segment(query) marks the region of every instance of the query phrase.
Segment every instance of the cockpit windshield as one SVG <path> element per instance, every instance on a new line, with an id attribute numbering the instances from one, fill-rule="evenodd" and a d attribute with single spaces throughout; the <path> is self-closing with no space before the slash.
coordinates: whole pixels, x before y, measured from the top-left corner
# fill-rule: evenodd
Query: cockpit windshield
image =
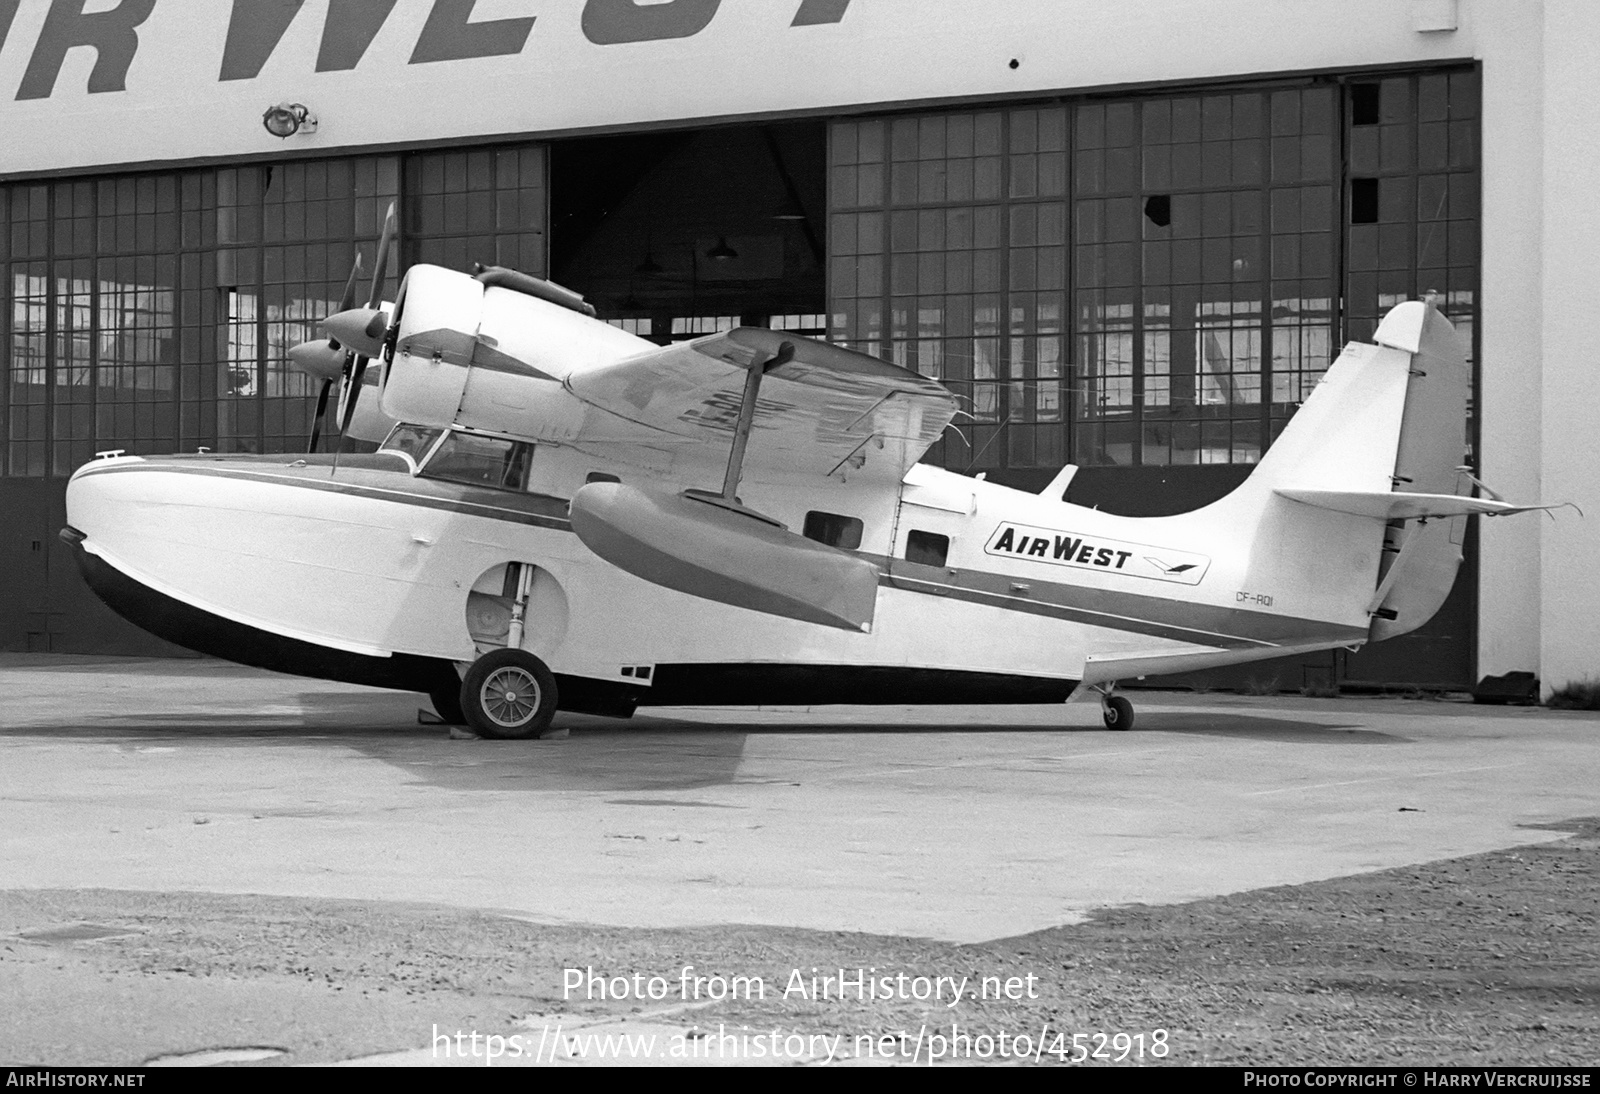
<path id="1" fill-rule="evenodd" d="M 408 458 L 414 470 L 440 435 L 443 430 L 407 423 L 399 423 L 391 431 L 378 450 L 396 452 Z"/>
<path id="2" fill-rule="evenodd" d="M 526 489 L 534 444 L 458 431 L 452 431 L 431 453 L 419 472 L 420 476 L 486 487 L 521 491 Z"/>

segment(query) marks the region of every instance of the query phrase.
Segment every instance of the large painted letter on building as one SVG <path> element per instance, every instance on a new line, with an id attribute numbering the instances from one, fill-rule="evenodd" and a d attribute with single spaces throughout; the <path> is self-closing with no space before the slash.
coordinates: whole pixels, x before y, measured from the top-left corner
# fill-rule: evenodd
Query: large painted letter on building
<path id="1" fill-rule="evenodd" d="M 707 26 L 717 12 L 721 0 L 675 0 L 642 6 L 631 0 L 587 0 L 582 17 L 582 28 L 586 37 L 595 44 L 606 45 L 687 37 L 697 34 Z"/>
<path id="2" fill-rule="evenodd" d="M 353 70 L 395 6 L 396 0 L 331 0 L 317 59 L 316 72 Z"/>
<path id="3" fill-rule="evenodd" d="M 805 26 L 837 23 L 841 21 L 851 0 L 803 0 L 790 26 Z"/>
<path id="4" fill-rule="evenodd" d="M 436 0 L 408 62 L 413 64 L 515 54 L 521 53 L 535 20 L 533 16 L 484 21 L 480 23 L 469 22 L 476 0 Z"/>
<path id="5" fill-rule="evenodd" d="M 233 0 L 219 80 L 224 81 L 256 78 L 306 0 Z"/>
<path id="6" fill-rule="evenodd" d="M 20 0 L 0 0 L 0 49 L 4 46 L 11 26 L 20 4 Z"/>
<path id="7" fill-rule="evenodd" d="M 50 98 L 63 60 L 71 47 L 93 46 L 98 54 L 88 82 L 90 94 L 124 90 L 127 71 L 138 48 L 137 27 L 147 19 L 154 7 L 155 0 L 123 0 L 110 10 L 86 14 L 83 10 L 88 0 L 53 0 L 16 96 L 17 100 Z"/>

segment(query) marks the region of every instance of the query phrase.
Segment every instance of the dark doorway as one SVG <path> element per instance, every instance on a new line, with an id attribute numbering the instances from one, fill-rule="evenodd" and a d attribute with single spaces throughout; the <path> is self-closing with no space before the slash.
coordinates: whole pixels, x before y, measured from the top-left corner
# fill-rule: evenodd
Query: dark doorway
<path id="1" fill-rule="evenodd" d="M 778 327 L 821 337 L 825 332 L 824 241 L 826 124 L 806 122 L 579 139 L 551 146 L 551 277 L 585 295 L 604 318 L 661 344 L 742 324 Z"/>

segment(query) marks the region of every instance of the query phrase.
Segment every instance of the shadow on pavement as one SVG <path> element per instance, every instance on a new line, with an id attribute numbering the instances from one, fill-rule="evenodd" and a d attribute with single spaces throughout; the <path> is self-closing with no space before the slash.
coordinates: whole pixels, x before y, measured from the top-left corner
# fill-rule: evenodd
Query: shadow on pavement
<path id="1" fill-rule="evenodd" d="M 1139 713 L 1134 733 L 1155 732 L 1232 738 L 1298 744 L 1333 745 L 1408 743 L 1413 739 L 1396 734 L 1349 725 L 1242 714 L 1234 712 L 1202 713 L 1149 711 Z"/>

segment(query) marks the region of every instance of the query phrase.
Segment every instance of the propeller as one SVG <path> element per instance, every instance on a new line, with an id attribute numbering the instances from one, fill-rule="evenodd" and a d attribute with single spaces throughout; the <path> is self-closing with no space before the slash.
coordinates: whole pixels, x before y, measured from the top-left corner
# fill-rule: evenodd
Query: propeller
<path id="1" fill-rule="evenodd" d="M 363 270 L 362 254 L 358 251 L 337 309 L 320 323 L 326 337 L 296 345 L 287 352 L 291 362 L 304 373 L 322 381 L 308 451 L 316 450 L 328 412 L 329 397 L 335 382 L 341 382 L 340 396 L 335 414 L 341 437 L 347 432 L 355 411 L 369 359 L 382 353 L 390 316 L 379 308 L 389 254 L 398 230 L 394 203 L 387 208 L 365 307 L 356 307 L 358 283 Z"/>
<path id="2" fill-rule="evenodd" d="M 330 338 L 296 345 L 288 351 L 289 359 L 306 374 L 322 378 L 313 427 L 307 451 L 315 452 L 320 436 L 331 388 L 347 366 L 350 353 L 335 339 Z M 337 310 L 341 312 L 353 307 L 363 256 L 358 249 Z"/>
<path id="3" fill-rule="evenodd" d="M 332 340 L 337 338 L 354 351 L 353 363 L 347 359 L 346 365 L 348 378 L 344 391 L 344 402 L 340 428 L 342 433 L 347 430 L 356 410 L 367 366 L 371 357 L 381 354 L 389 323 L 389 314 L 379 310 L 388 257 L 397 229 L 395 208 L 392 202 L 386 213 L 366 307 L 359 309 L 345 308 L 323 322 L 323 326 Z"/>

